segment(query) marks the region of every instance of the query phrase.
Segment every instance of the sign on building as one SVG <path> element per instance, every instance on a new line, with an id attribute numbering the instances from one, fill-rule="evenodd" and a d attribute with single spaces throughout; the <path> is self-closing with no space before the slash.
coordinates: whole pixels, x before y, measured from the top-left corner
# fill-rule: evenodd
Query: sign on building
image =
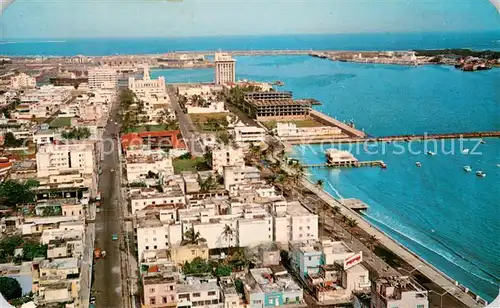
<path id="1" fill-rule="evenodd" d="M 346 270 L 362 262 L 362 252 L 360 251 L 359 253 L 355 254 L 352 256 L 345 259 L 343 264 L 344 270 Z"/>

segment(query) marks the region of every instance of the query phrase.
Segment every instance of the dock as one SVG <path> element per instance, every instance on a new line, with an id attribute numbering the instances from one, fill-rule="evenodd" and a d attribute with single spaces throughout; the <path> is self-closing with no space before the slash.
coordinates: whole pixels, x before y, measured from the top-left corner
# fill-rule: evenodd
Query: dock
<path id="1" fill-rule="evenodd" d="M 371 161 L 363 161 L 351 162 L 343 164 L 330 164 L 326 163 L 320 164 L 304 164 L 303 166 L 307 168 L 346 168 L 351 167 L 355 168 L 364 167 L 376 167 L 385 168 L 386 164 L 381 160 L 375 160 Z"/>
<path id="2" fill-rule="evenodd" d="M 357 211 L 366 210 L 370 207 L 362 201 L 358 199 L 353 198 L 349 198 L 347 199 L 343 199 L 339 200 L 340 203 L 352 210 Z"/>

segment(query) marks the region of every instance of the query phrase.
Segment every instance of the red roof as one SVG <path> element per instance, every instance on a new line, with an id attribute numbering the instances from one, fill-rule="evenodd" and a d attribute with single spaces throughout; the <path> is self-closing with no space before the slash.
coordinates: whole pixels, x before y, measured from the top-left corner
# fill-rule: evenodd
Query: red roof
<path id="1" fill-rule="evenodd" d="M 185 143 L 177 137 L 182 133 L 178 130 L 165 130 L 163 131 L 156 131 L 136 133 L 132 133 L 126 134 L 121 137 L 122 147 L 125 149 L 129 147 L 134 147 L 143 145 L 144 141 L 143 138 L 170 138 L 171 144 L 173 148 L 186 148 Z"/>

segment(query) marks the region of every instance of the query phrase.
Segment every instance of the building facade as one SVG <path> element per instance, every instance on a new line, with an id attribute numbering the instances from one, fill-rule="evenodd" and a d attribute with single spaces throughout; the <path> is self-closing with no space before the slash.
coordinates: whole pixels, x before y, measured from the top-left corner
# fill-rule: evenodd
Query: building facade
<path id="1" fill-rule="evenodd" d="M 229 83 L 234 83 L 236 79 L 235 72 L 235 61 L 229 54 L 225 53 L 216 53 L 214 58 L 215 68 L 215 83 L 218 85 Z"/>
<path id="2" fill-rule="evenodd" d="M 118 75 L 116 69 L 102 68 L 95 68 L 88 71 L 88 85 L 91 90 L 98 89 L 116 89 L 117 87 Z"/>

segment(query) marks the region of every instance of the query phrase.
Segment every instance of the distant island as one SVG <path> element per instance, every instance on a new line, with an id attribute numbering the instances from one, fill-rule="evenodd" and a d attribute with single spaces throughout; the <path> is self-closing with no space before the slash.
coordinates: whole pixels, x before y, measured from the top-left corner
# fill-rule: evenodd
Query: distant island
<path id="1" fill-rule="evenodd" d="M 476 57 L 491 60 L 500 59 L 500 51 L 485 50 L 481 51 L 474 50 L 468 49 L 433 49 L 431 50 L 414 50 L 417 56 L 443 56 Z"/>

